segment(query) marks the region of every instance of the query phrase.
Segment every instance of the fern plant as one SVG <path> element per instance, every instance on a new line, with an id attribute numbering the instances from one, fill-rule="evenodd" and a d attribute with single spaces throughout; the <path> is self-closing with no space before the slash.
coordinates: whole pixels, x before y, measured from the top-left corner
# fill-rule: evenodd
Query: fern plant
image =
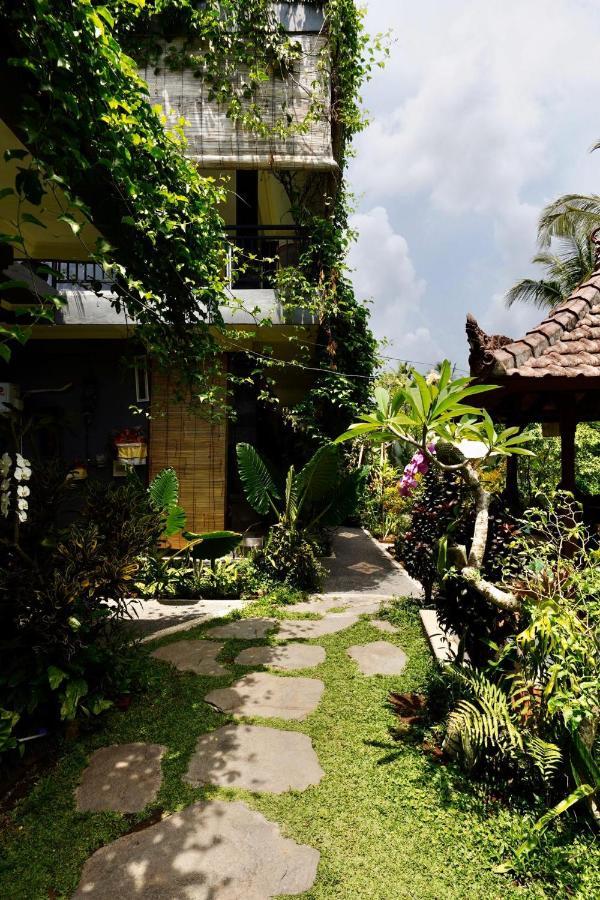
<path id="1" fill-rule="evenodd" d="M 449 749 L 461 755 L 469 769 L 484 766 L 493 773 L 511 770 L 525 780 L 539 781 L 548 788 L 563 764 L 563 752 L 556 743 L 544 739 L 538 732 L 541 722 L 537 713 L 540 702 L 535 686 L 520 677 L 503 675 L 494 681 L 486 672 L 464 669 L 455 670 L 467 693 L 449 715 L 447 745 Z"/>

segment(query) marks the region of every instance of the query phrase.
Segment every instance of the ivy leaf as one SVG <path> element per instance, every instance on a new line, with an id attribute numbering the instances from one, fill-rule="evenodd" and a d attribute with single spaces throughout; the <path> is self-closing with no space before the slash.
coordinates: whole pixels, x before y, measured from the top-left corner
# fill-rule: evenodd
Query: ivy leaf
<path id="1" fill-rule="evenodd" d="M 67 213 L 63 213 L 57 217 L 59 221 L 63 221 L 70 226 L 74 234 L 78 234 L 81 229 L 82 225 L 71 215 Z"/>
<path id="2" fill-rule="evenodd" d="M 28 212 L 24 212 L 21 217 L 23 221 L 24 221 L 37 226 L 45 229 L 47 226 L 34 215 Z"/>
<path id="3" fill-rule="evenodd" d="M 68 677 L 66 673 L 58 667 L 52 665 L 48 667 L 47 672 L 50 686 L 52 690 L 56 690 L 64 680 L 64 679 Z"/>

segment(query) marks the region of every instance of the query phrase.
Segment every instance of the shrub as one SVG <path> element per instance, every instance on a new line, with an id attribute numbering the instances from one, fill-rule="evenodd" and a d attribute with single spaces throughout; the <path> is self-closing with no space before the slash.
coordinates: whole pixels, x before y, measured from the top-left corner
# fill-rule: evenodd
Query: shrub
<path id="1" fill-rule="evenodd" d="M 54 523 L 40 542 L 37 525 L 42 517 L 34 514 L 36 498 L 32 490 L 31 530 L 28 523 L 21 527 L 18 545 L 7 541 L 1 545 L 0 606 L 0 683 L 5 710 L 20 718 L 12 724 L 20 732 L 82 714 L 95 715 L 110 706 L 115 695 L 130 688 L 131 641 L 117 625 L 128 613 L 123 598 L 129 595 L 139 564 L 139 555 L 152 549 L 163 528 L 159 517 L 149 508 L 143 489 L 132 483 L 117 488 L 90 484 L 78 522 L 60 531 Z"/>
<path id="2" fill-rule="evenodd" d="M 417 497 L 414 501 L 408 530 L 398 538 L 395 544 L 395 552 L 398 559 L 402 561 L 409 574 L 422 584 L 426 600 L 431 600 L 434 586 L 438 578 L 437 562 L 439 540 L 454 526 L 454 537 L 460 541 L 461 533 L 465 529 L 463 504 L 465 499 L 465 489 L 461 480 L 456 476 L 450 476 L 432 467 L 422 479 Z"/>
<path id="3" fill-rule="evenodd" d="M 271 528 L 264 548 L 256 553 L 254 561 L 257 569 L 268 579 L 278 581 L 301 591 L 312 592 L 320 590 L 325 574 L 325 570 L 318 560 L 314 544 L 300 532 L 288 529 L 280 525 Z"/>

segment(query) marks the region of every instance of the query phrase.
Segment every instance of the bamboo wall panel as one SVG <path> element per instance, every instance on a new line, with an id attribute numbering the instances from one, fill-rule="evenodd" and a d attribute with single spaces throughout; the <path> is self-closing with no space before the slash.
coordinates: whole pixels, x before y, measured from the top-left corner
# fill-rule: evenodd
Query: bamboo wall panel
<path id="1" fill-rule="evenodd" d="M 150 424 L 149 453 L 149 471 L 151 479 L 165 467 L 171 466 L 176 470 L 180 485 L 180 504 L 187 512 L 187 529 L 196 532 L 220 530 L 225 527 L 227 429 L 226 422 L 210 422 L 194 411 L 184 402 L 173 400 L 174 383 L 169 375 L 154 369 L 151 374 L 151 390 L 152 418 Z M 176 539 L 169 541 L 174 546 L 181 546 L 182 540 Z"/>
<path id="2" fill-rule="evenodd" d="M 146 67 L 139 73 L 146 80 L 151 104 L 162 106 L 169 127 L 174 127 L 182 116 L 186 121 L 184 131 L 187 141 L 185 153 L 203 167 L 234 168 L 268 168 L 275 167 L 331 170 L 337 168 L 333 157 L 330 115 L 330 76 L 319 63 L 326 38 L 318 34 L 302 34 L 293 36 L 302 46 L 302 55 L 294 63 L 293 74 L 287 78 L 273 77 L 259 87 L 257 100 L 264 122 L 272 126 L 279 122 L 284 111 L 296 123 L 302 123 L 309 109 L 311 93 L 316 90 L 322 102 L 321 114 L 308 124 L 306 132 L 285 137 L 271 136 L 264 137 L 244 129 L 227 116 L 227 106 L 209 98 L 209 85 L 196 77 L 191 69 L 173 71 L 163 65 Z M 234 87 L 239 89 L 247 79 L 247 67 L 241 66 L 235 77 Z"/>

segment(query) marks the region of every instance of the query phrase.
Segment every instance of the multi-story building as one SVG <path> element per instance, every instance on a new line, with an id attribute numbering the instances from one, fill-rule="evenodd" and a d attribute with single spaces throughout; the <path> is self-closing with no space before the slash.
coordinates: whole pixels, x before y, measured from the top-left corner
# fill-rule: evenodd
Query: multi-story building
<path id="1" fill-rule="evenodd" d="M 8 364 L 1 363 L 0 382 L 37 419 L 36 451 L 42 459 L 59 458 L 85 475 L 102 478 L 121 477 L 126 467 L 116 458 L 115 442 L 136 443 L 131 430 L 139 429 L 148 451 L 141 471 L 150 477 L 168 464 L 177 470 L 190 530 L 203 531 L 223 528 L 236 518 L 235 442 L 244 439 L 276 452 L 277 437 L 268 410 L 259 412 L 256 389 L 248 382 L 234 394 L 235 420 L 206 418 L 176 398 L 171 375 L 152 365 L 135 339 L 135 324 L 118 305 L 108 277 L 85 253 L 100 234 L 81 215 L 78 234 L 59 218 L 61 199 L 59 190 L 42 212 L 45 229 L 22 219 L 27 204 L 13 195 L 0 201 L 0 216 L 7 228 L 16 215 L 14 204 L 20 201 L 24 250 L 3 258 L 3 278 L 29 281 L 34 294 L 56 288 L 65 300 L 52 322 L 36 324 L 29 342 L 17 350 Z M 233 252 L 227 274 L 230 293 L 238 302 L 222 308 L 226 326 L 220 337 L 223 368 L 244 375 L 252 371 L 251 361 L 268 352 L 283 360 L 293 358 L 298 335 L 307 346 L 316 340 L 316 325 L 310 314 L 298 308 L 291 311 L 279 302 L 275 284 L 277 270 L 297 263 L 306 235 L 293 218 L 280 173 L 336 172 L 338 164 L 334 156 L 330 110 L 330 73 L 320 62 L 326 37 L 322 7 L 313 3 L 275 3 L 280 21 L 302 50 L 290 74 L 273 76 L 259 88 L 258 101 L 264 122 L 274 124 L 284 105 L 288 121 L 304 122 L 315 90 L 323 97 L 318 115 L 311 114 L 307 127 L 285 136 L 263 135 L 243 128 L 227 114 L 226 107 L 210 97 L 209 86 L 189 69 L 174 70 L 160 65 L 142 69 L 152 103 L 162 106 L 168 123 L 185 118 L 186 152 L 202 173 L 226 180 L 227 198 L 221 210 L 228 239 L 247 261 L 238 269 Z M 298 368 L 284 367 L 275 371 L 275 390 L 281 405 L 297 401 L 307 389 L 310 374 Z M 18 140 L 6 125 L 0 122 L 0 151 L 18 146 Z M 24 258 L 49 263 L 48 283 L 30 271 Z M 16 160 L 1 164 L 0 186 L 14 184 Z M 10 288 L 1 295 L 4 314 L 9 316 L 13 305 Z"/>

